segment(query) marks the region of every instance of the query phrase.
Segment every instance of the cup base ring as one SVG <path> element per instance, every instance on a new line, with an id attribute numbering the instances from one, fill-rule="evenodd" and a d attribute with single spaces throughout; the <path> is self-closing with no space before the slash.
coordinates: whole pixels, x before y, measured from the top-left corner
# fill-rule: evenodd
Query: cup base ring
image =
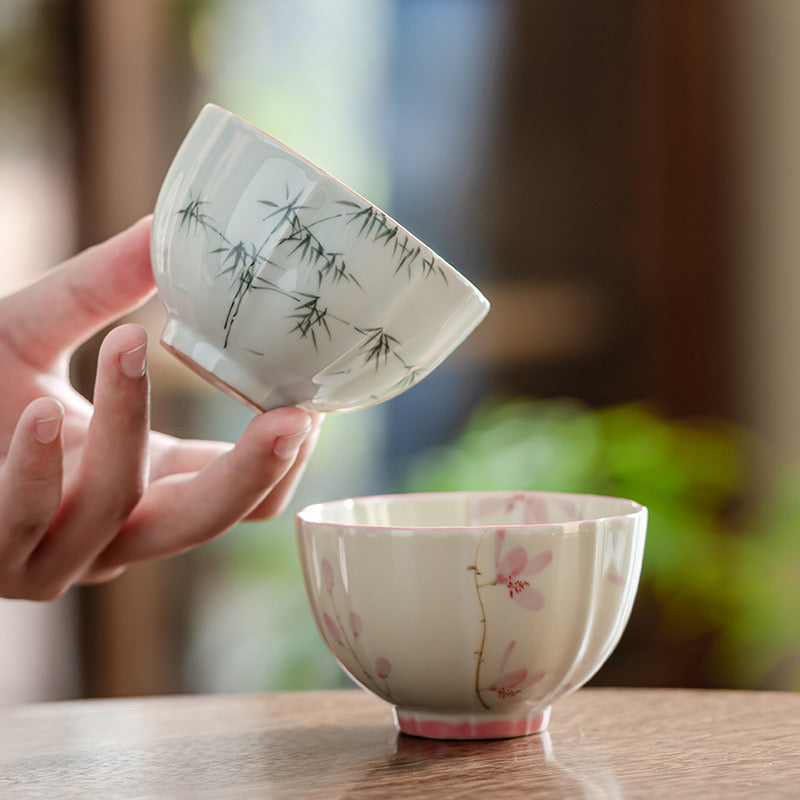
<path id="1" fill-rule="evenodd" d="M 402 733 L 423 738 L 468 740 L 513 738 L 544 732 L 548 726 L 551 708 L 549 706 L 525 716 L 511 718 L 486 714 L 455 714 L 447 715 L 394 708 L 394 713 L 397 725 Z"/>
<path id="2" fill-rule="evenodd" d="M 161 344 L 164 349 L 206 381 L 254 412 L 261 413 L 267 409 L 263 408 L 229 384 L 205 368 L 185 353 L 169 344 L 162 339 Z"/>

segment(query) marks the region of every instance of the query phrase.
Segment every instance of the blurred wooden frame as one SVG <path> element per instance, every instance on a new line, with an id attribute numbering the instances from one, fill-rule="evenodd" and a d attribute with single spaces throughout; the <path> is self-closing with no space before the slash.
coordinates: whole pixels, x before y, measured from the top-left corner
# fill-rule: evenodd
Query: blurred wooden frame
<path id="1" fill-rule="evenodd" d="M 647 346 L 640 359 L 644 390 L 668 412 L 679 414 L 728 414 L 732 412 L 733 322 L 730 186 L 732 170 L 731 161 L 731 27 L 735 4 L 722 0 L 683 3 L 670 0 L 634 3 L 636 28 L 634 62 L 636 129 L 634 252 L 646 312 L 643 321 Z"/>
<path id="2" fill-rule="evenodd" d="M 489 315 L 456 353 L 455 358 L 477 361 L 486 366 L 505 368 L 524 368 L 533 363 L 589 354 L 604 344 L 605 327 L 603 320 L 607 303 L 597 288 L 576 282 L 552 282 L 515 280 L 507 283 L 482 285 L 481 289 L 492 305 Z"/>
<path id="3" fill-rule="evenodd" d="M 70 3 L 75 64 L 74 108 L 77 136 L 77 164 L 79 195 L 79 240 L 84 247 L 113 235 L 152 210 L 160 183 L 189 114 L 182 101 L 189 94 L 174 83 L 187 72 L 180 41 L 170 37 L 174 4 L 155 0 L 74 0 Z M 182 590 L 184 565 L 180 559 L 131 566 L 124 575 L 109 584 L 81 589 L 82 662 L 83 692 L 88 696 L 147 695 L 178 691 L 181 687 L 181 628 L 184 619 Z M 74 366 L 76 383 L 86 392 L 90 392 L 99 336 L 80 353 Z M 156 406 L 152 411 L 156 424 L 161 410 Z"/>

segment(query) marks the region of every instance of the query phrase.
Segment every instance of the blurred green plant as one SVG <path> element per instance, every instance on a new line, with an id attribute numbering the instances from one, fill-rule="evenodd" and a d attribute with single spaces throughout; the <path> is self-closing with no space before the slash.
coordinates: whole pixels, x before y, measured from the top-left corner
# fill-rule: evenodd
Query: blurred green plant
<path id="1" fill-rule="evenodd" d="M 759 688 L 800 690 L 800 465 L 794 465 L 784 470 L 771 488 L 765 501 L 749 521 L 748 532 L 733 543 L 728 577 L 731 587 L 737 598 L 736 613 L 729 617 L 722 632 L 716 654 L 720 666 L 736 685 Z"/>
<path id="2" fill-rule="evenodd" d="M 637 645 L 658 651 L 644 664 L 671 658 L 670 648 L 700 638 L 710 642 L 703 655 L 701 683 L 756 688 L 800 688 L 800 472 L 787 476 L 784 484 L 752 513 L 741 513 L 742 499 L 748 495 L 747 473 L 752 437 L 740 428 L 718 420 L 690 422 L 668 420 L 642 405 L 631 404 L 593 410 L 573 401 L 509 400 L 494 400 L 480 407 L 453 444 L 425 455 L 413 469 L 405 489 L 413 491 L 528 489 L 598 493 L 632 498 L 649 507 L 649 520 L 641 589 L 650 595 L 657 609 L 658 626 L 639 625 L 644 632 Z M 672 640 L 665 642 L 659 625 L 665 625 Z"/>

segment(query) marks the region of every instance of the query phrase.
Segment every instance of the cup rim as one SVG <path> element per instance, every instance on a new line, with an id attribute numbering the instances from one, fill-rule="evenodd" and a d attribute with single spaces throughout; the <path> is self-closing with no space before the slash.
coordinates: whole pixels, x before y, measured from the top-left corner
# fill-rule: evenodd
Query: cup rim
<path id="1" fill-rule="evenodd" d="M 459 270 L 416 235 L 377 205 L 323 168 L 296 150 L 239 115 L 213 102 L 208 102 L 201 108 L 198 117 L 207 111 L 213 110 L 249 131 L 257 137 L 265 140 L 269 143 L 280 147 L 339 187 L 345 192 L 378 212 L 394 225 L 411 241 L 428 251 L 446 271 L 466 288 L 476 293 L 477 298 L 485 309 L 483 316 L 487 314 L 490 308 L 490 302 L 476 285 Z"/>
<path id="2" fill-rule="evenodd" d="M 358 192 L 310 159 L 302 154 L 294 148 L 238 114 L 212 102 L 208 102 L 202 107 L 200 113 L 208 109 L 213 109 L 261 137 L 265 138 L 269 142 L 275 144 L 288 151 L 298 159 L 342 187 L 349 193 L 361 199 L 365 203 L 384 213 L 381 209 Z M 394 220 L 386 213 L 387 218 Z"/>
<path id="3" fill-rule="evenodd" d="M 375 494 L 358 497 L 349 497 L 309 504 L 294 514 L 297 524 L 317 525 L 341 529 L 368 531 L 398 530 L 403 531 L 472 531 L 479 532 L 501 528 L 509 531 L 551 528 L 555 526 L 576 525 L 637 518 L 647 513 L 647 507 L 629 498 L 590 493 L 529 490 L 457 490 L 445 491 Z M 495 523 L 439 525 L 374 524 L 326 520 L 322 518 L 322 509 L 353 503 L 374 503 L 401 499 L 411 501 L 420 498 L 464 498 L 470 496 L 481 499 L 520 496 L 534 496 L 539 498 L 600 500 L 625 504 L 631 510 L 621 513 L 581 518 L 577 517 L 554 522 L 524 523 Z M 314 519 L 312 514 L 319 514 Z"/>

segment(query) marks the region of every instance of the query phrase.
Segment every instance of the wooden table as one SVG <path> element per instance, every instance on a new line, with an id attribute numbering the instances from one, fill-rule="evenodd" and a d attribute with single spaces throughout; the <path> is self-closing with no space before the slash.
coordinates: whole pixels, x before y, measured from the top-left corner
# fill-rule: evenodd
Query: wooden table
<path id="1" fill-rule="evenodd" d="M 448 798 L 649 798 L 800 798 L 800 694 L 678 690 L 584 689 L 556 703 L 548 733 L 518 739 L 484 742 L 437 742 L 396 734 L 389 707 L 360 691 L 95 700 L 0 708 L 0 797 L 44 800 L 122 798 L 249 798 Z"/>

